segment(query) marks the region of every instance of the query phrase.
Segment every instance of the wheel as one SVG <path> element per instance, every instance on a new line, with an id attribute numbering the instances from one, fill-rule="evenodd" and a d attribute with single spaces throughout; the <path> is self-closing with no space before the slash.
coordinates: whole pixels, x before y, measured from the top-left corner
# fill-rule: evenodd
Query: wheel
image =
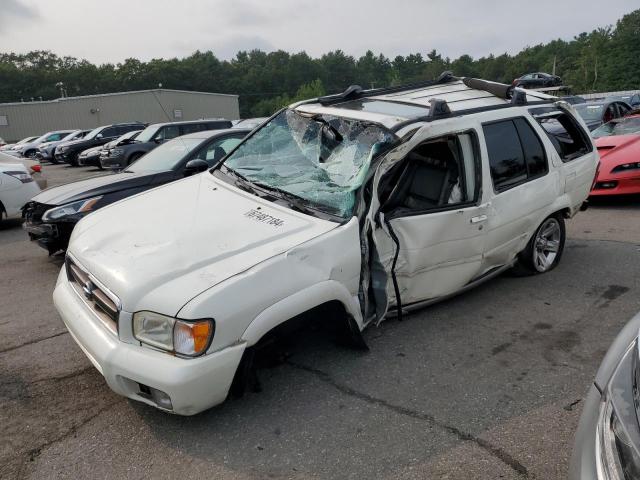
<path id="1" fill-rule="evenodd" d="M 25 154 L 24 156 L 27 158 L 35 158 L 36 154 L 37 154 L 36 150 L 28 150 Z"/>
<path id="2" fill-rule="evenodd" d="M 548 272 L 557 266 L 561 258 L 563 251 L 566 238 L 566 233 L 564 219 L 560 214 L 555 214 L 545 219 L 535 232 L 524 251 L 519 254 L 517 261 L 513 269 L 517 275 L 534 275 Z"/>

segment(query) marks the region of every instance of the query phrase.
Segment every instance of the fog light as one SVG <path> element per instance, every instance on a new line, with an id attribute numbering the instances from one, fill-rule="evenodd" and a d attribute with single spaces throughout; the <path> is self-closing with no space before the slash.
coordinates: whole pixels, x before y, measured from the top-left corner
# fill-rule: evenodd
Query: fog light
<path id="1" fill-rule="evenodd" d="M 171 400 L 168 394 L 162 391 L 146 385 L 139 383 L 139 395 L 144 398 L 151 400 L 159 407 L 164 409 L 171 410 L 173 409 Z"/>

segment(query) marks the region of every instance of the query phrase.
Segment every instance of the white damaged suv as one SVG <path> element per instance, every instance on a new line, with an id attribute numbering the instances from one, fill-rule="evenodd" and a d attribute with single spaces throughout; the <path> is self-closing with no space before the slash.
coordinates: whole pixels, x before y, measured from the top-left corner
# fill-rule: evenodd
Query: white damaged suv
<path id="1" fill-rule="evenodd" d="M 55 305 L 72 336 L 115 392 L 177 414 L 191 415 L 225 401 L 232 383 L 243 382 L 252 349 L 275 328 L 328 304 L 341 316 L 356 342 L 365 327 L 468 289 L 510 268 L 533 274 L 551 271 L 561 258 L 565 239 L 564 221 L 578 212 L 589 194 L 599 159 L 584 123 L 569 104 L 540 93 L 475 79 L 458 79 L 447 72 L 434 82 L 367 91 L 355 86 L 340 94 L 302 102 L 277 113 L 252 133 L 211 170 L 110 205 L 83 219 L 75 228 L 54 294 Z"/>

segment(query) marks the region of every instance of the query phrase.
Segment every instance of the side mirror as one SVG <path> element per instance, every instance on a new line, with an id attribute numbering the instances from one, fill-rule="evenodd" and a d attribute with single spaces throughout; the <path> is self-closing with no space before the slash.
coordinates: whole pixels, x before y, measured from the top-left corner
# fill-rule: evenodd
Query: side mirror
<path id="1" fill-rule="evenodd" d="M 160 144 L 164 142 L 164 139 L 162 137 L 158 136 L 158 137 L 153 138 L 153 142 L 157 144 Z"/>
<path id="2" fill-rule="evenodd" d="M 209 168 L 209 164 L 205 161 L 199 158 L 190 160 L 186 163 L 184 170 L 184 176 L 188 176 L 205 171 Z"/>
<path id="3" fill-rule="evenodd" d="M 101 139 L 103 138 L 103 134 L 102 133 L 98 133 L 95 138 L 97 139 Z"/>

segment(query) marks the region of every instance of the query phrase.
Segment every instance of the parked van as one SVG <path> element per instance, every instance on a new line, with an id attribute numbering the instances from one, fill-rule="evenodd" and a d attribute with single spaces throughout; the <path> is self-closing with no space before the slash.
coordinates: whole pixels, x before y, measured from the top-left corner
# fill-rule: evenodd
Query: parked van
<path id="1" fill-rule="evenodd" d="M 355 86 L 341 94 L 302 102 L 282 110 L 249 135 L 214 168 L 111 205 L 81 220 L 74 230 L 54 294 L 55 305 L 72 336 L 113 389 L 120 394 L 178 414 L 191 415 L 225 401 L 231 386 L 240 393 L 249 376 L 254 349 L 272 332 L 294 319 L 297 323 L 322 306 L 344 321 L 350 340 L 362 347 L 361 331 L 393 314 L 398 316 L 466 290 L 514 267 L 523 274 L 546 274 L 559 264 L 565 241 L 565 221 L 578 212 L 589 195 L 599 158 L 585 125 L 570 104 L 544 94 L 495 83 L 443 74 L 436 82 L 367 91 Z"/>

